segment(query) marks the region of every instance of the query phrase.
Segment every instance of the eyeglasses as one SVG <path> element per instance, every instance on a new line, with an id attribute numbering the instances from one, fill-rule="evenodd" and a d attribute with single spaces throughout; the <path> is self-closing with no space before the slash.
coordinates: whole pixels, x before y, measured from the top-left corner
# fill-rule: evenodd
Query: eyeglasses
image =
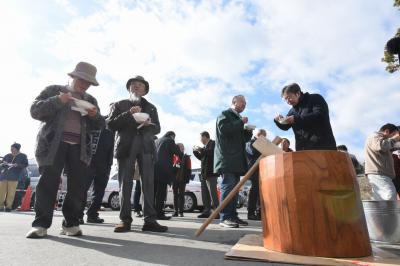
<path id="1" fill-rule="evenodd" d="M 295 100 L 299 97 L 298 96 L 294 94 L 286 94 L 283 98 L 284 101 L 287 102 Z"/>

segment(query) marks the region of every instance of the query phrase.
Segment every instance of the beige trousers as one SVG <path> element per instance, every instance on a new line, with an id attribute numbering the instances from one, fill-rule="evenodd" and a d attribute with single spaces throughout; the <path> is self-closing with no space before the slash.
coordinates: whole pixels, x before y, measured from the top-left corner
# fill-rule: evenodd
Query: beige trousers
<path id="1" fill-rule="evenodd" d="M 4 203 L 6 208 L 11 209 L 14 199 L 16 191 L 17 185 L 18 185 L 18 181 L 11 181 L 4 180 L 0 181 L 0 209 L 3 208 L 4 208 Z"/>

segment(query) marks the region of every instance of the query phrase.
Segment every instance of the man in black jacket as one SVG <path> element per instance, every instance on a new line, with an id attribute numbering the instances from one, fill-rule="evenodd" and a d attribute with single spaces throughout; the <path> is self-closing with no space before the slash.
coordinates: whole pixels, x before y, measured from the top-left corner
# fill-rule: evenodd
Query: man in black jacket
<path id="1" fill-rule="evenodd" d="M 85 192 L 87 192 L 93 182 L 93 188 L 91 198 L 91 203 L 86 214 L 87 214 L 87 223 L 103 223 L 104 219 L 100 219 L 98 211 L 101 207 L 102 202 L 107 184 L 109 179 L 111 169 L 113 162 L 114 138 L 114 133 L 105 127 L 101 130 L 92 131 L 92 152 L 93 156 L 88 171 L 87 181 L 86 183 Z M 85 197 L 82 208 L 82 216 L 80 222 L 82 224 L 84 223 L 83 218 L 83 212 L 86 205 L 87 198 Z"/>
<path id="2" fill-rule="evenodd" d="M 155 198 L 155 205 L 157 213 L 157 218 L 160 220 L 169 220 L 171 217 L 166 216 L 164 210 L 164 203 L 166 198 L 167 188 L 168 184 L 172 184 L 176 177 L 175 172 L 173 166 L 173 156 L 175 155 L 182 159 L 183 154 L 175 142 L 175 133 L 172 131 L 168 131 L 164 136 L 156 141 L 157 160 L 155 164 L 155 181 L 156 185 Z"/>
<path id="3" fill-rule="evenodd" d="M 259 174 L 257 170 L 250 179 L 252 184 L 249 191 L 248 208 L 248 220 L 261 220 L 261 214 L 259 209 L 257 209 L 257 204 L 260 198 L 259 193 Z M 250 141 L 246 143 L 246 155 L 249 168 L 250 168 L 255 164 L 261 153 L 253 147 L 254 142 L 259 138 L 262 137 L 266 138 L 267 132 L 263 129 L 258 129 L 254 137 Z"/>
<path id="4" fill-rule="evenodd" d="M 120 190 L 120 200 L 121 204 L 120 215 L 121 222 L 115 227 L 114 232 L 126 232 L 130 230 L 132 221 L 131 198 L 135 168 L 135 162 L 138 161 L 144 198 L 144 224 L 142 230 L 147 231 L 164 232 L 168 230 L 167 227 L 159 225 L 156 220 L 156 212 L 154 206 L 154 173 L 155 149 L 154 136 L 160 132 L 160 125 L 157 110 L 155 106 L 142 97 L 149 92 L 149 84 L 141 75 L 128 80 L 126 87 L 131 95 L 130 99 L 120 101 L 112 105 L 110 114 L 107 120 L 109 128 L 117 133 L 115 148 L 115 156 L 118 161 L 118 175 Z M 140 120 L 140 116 L 144 117 L 146 113 L 150 117 L 144 122 Z"/>
<path id="5" fill-rule="evenodd" d="M 193 147 L 193 153 L 195 157 L 201 161 L 201 188 L 202 198 L 204 209 L 202 213 L 197 218 L 209 218 L 212 209 L 216 209 L 219 205 L 219 201 L 217 187 L 218 174 L 214 172 L 214 157 L 215 141 L 210 139 L 210 134 L 205 131 L 201 133 L 201 141 L 204 146 L 203 148 L 197 146 Z M 219 219 L 219 216 L 215 219 Z"/>
<path id="6" fill-rule="evenodd" d="M 336 144 L 330 122 L 328 105 L 322 96 L 318 94 L 303 93 L 298 84 L 294 83 L 284 87 L 281 96 L 292 107 L 289 111 L 286 117 L 279 115 L 274 120 L 277 126 L 281 129 L 286 131 L 292 128 L 295 134 L 296 146 L 296 151 L 305 150 L 336 150 Z"/>

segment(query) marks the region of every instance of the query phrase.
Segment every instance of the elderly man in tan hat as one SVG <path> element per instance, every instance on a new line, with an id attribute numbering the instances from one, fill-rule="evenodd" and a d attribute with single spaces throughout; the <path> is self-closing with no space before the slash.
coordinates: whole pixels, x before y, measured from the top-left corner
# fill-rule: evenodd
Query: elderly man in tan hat
<path id="1" fill-rule="evenodd" d="M 47 229 L 52 225 L 53 212 L 60 180 L 63 169 L 67 175 L 68 189 L 62 209 L 64 217 L 61 233 L 70 236 L 78 236 L 82 234 L 79 224 L 81 205 L 84 195 L 84 181 L 88 165 L 91 159 L 91 141 L 90 134 L 91 130 L 100 129 L 104 124 L 104 120 L 100 114 L 96 99 L 86 92 L 91 85 L 95 86 L 99 85 L 95 77 L 97 70 L 93 65 L 83 62 L 79 62 L 74 71 L 68 74 L 72 79 L 71 85 L 66 86 L 54 85 L 46 87 L 35 100 L 31 107 L 31 117 L 42 122 L 37 138 L 37 143 L 35 154 L 41 176 L 36 188 L 35 210 L 36 214 L 31 231 L 27 234 L 27 238 L 41 238 L 47 236 Z"/>
<path id="2" fill-rule="evenodd" d="M 160 132 L 160 124 L 156 107 L 143 97 L 149 92 L 149 84 L 142 76 L 137 76 L 128 80 L 126 87 L 130 94 L 130 98 L 115 103 L 112 106 L 107 120 L 109 128 L 117 132 L 115 156 L 118 161 L 118 175 L 120 190 L 120 199 L 121 203 L 120 216 L 121 222 L 115 227 L 114 232 L 128 232 L 131 228 L 132 219 L 131 196 L 133 184 L 133 178 L 135 170 L 135 162 L 138 162 L 144 199 L 144 224 L 142 228 L 143 231 L 163 232 L 167 231 L 168 227 L 159 225 L 156 220 L 157 216 L 154 204 L 154 175 L 155 145 L 154 141 L 155 135 Z"/>

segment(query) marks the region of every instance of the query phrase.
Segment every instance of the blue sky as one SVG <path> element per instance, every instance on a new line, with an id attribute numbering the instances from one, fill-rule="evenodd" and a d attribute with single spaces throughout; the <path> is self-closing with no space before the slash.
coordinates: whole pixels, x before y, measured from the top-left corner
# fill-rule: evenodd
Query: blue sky
<path id="1" fill-rule="evenodd" d="M 351 151 L 361 157 L 366 136 L 388 121 L 399 125 L 400 107 L 399 73 L 389 74 L 384 71 L 384 64 L 380 62 L 384 45 L 400 25 L 400 13 L 392 5 L 392 1 L 358 0 L 322 1 L 318 0 L 284 1 L 275 0 L 233 1 L 76 1 L 62 0 L 29 2 L 21 0 L 0 2 L 0 29 L 4 40 L 0 43 L 1 69 L 4 76 L 0 103 L 4 125 L 1 132 L 0 153 L 6 153 L 14 141 L 20 142 L 25 152 L 32 158 L 38 123 L 29 117 L 29 105 L 44 87 L 51 84 L 65 84 L 69 81 L 66 73 L 72 70 L 78 61 L 87 61 L 97 66 L 100 86 L 91 88 L 89 92 L 98 99 L 103 114 L 107 114 L 109 103 L 127 97 L 125 86 L 127 79 L 140 74 L 149 80 L 151 89 L 148 98 L 158 106 L 163 131 L 174 130 L 177 134 L 177 139 L 189 148 L 198 143 L 198 133 L 208 129 L 213 135 L 215 118 L 222 110 L 228 108 L 233 94 L 245 94 L 249 105 L 245 112 L 251 123 L 267 130 L 270 137 L 278 135 L 293 139 L 292 131 L 284 132 L 276 128 L 271 119 L 278 113 L 284 114 L 290 109 L 280 98 L 280 90 L 286 83 L 297 82 L 305 91 L 322 93 L 330 106 L 333 129 L 338 143 L 348 145 Z"/>

